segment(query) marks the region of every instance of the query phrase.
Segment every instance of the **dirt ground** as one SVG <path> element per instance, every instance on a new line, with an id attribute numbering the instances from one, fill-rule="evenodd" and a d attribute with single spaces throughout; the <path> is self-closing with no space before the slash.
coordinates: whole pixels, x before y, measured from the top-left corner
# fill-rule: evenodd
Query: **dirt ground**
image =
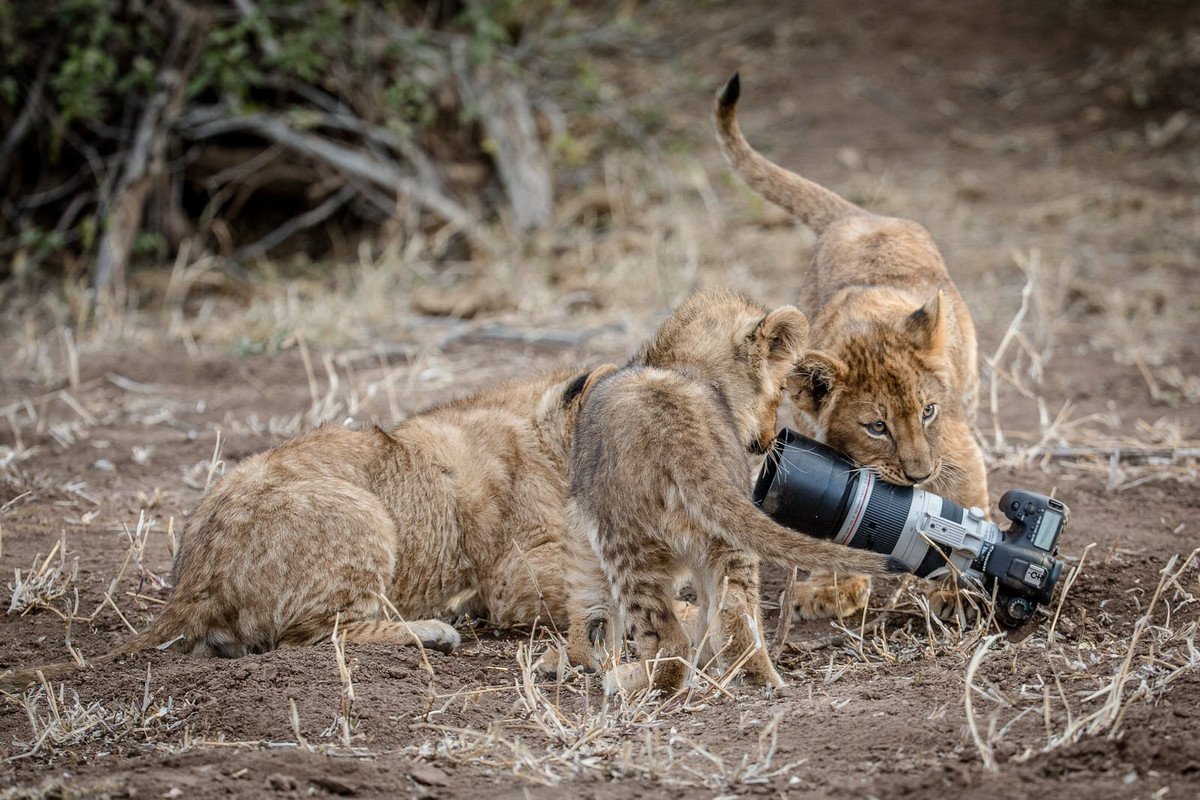
<path id="1" fill-rule="evenodd" d="M 650 5 L 585 56 L 612 114 L 588 132 L 601 198 L 584 182 L 588 166 L 565 168 L 562 228 L 481 277 L 466 267 L 435 273 L 379 259 L 353 267 L 340 296 L 323 295 L 304 280 L 264 282 L 248 301 L 189 302 L 77 337 L 33 314 L 6 319 L 0 355 L 0 570 L 18 585 L 31 569 L 64 594 L 0 622 L 0 669 L 68 658 L 66 641 L 91 657 L 145 625 L 169 591 L 170 531 L 184 526 L 211 473 L 323 420 L 390 420 L 498 379 L 568 363 L 622 358 L 690 285 L 727 282 L 775 304 L 798 296 L 811 237 L 730 179 L 710 135 L 711 92 L 736 68 L 743 74 L 742 126 L 766 154 L 878 211 L 912 217 L 929 226 L 976 318 L 987 368 L 978 434 L 988 447 L 992 498 L 1015 485 L 1056 492 L 1074 511 L 1062 550 L 1078 571 L 1064 600 L 1019 641 L 986 639 L 988 631 L 931 625 L 910 600 L 837 631 L 827 622 L 793 625 L 778 660 L 790 686 L 781 696 L 700 693 L 683 703 L 608 707 L 592 682 L 531 682 L 519 664 L 547 635 L 467 628 L 456 655 L 348 646 L 353 689 L 349 747 L 332 724 L 346 701 L 332 644 L 222 661 L 148 652 L 96 670 L 0 703 L 0 797 L 627 797 L 756 795 L 786 797 L 1193 797 L 1200 794 L 1200 572 L 1190 555 L 1200 544 L 1200 134 L 1195 115 L 1133 104 L 1149 47 L 1200 24 L 1195 8 L 1111 3 L 763 3 Z M 417 314 L 406 290 L 417 283 L 446 297 L 490 297 L 468 321 Z M 773 630 L 786 574 L 769 569 L 762 597 Z M 882 585 L 874 603 L 884 608 L 897 585 Z"/>

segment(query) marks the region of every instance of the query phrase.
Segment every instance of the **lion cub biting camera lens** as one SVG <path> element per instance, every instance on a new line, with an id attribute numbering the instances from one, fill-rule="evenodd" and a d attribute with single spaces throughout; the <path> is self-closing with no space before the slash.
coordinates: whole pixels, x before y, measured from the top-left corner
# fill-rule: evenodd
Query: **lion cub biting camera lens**
<path id="1" fill-rule="evenodd" d="M 787 384 L 803 432 L 839 449 L 892 484 L 919 486 L 968 507 L 989 508 L 983 455 L 970 432 L 978 398 L 977 346 L 973 322 L 928 231 L 914 221 L 873 215 L 836 194 L 764 159 L 744 138 L 735 117 L 741 82 L 735 74 L 717 96 L 715 111 L 718 137 L 729 162 L 751 187 L 804 222 L 818 237 L 802 305 L 812 322 L 811 352 L 801 358 Z M 865 606 L 870 584 L 862 576 L 839 576 L 837 585 L 827 576 L 818 576 L 797 588 L 795 608 L 801 617 L 854 614 Z M 943 593 L 932 597 L 936 606 L 948 596 Z"/>
<path id="2" fill-rule="evenodd" d="M 768 313 L 762 306 L 730 290 L 701 290 L 682 302 L 638 355 L 625 367 L 596 382 L 579 414 L 571 462 L 571 500 L 567 515 L 572 534 L 587 539 L 599 561 L 603 575 L 577 573 L 570 582 L 571 602 L 582 604 L 571 617 L 572 652 L 594 629 L 608 596 L 615 599 L 623 631 L 635 642 L 641 662 L 619 666 L 605 677 L 607 692 L 652 687 L 670 692 L 683 686 L 691 663 L 707 663 L 705 651 L 692 658 L 692 644 L 676 612 L 676 580 L 690 572 L 699 599 L 698 632 L 724 667 L 740 663 L 745 680 L 757 685 L 783 685 L 763 646 L 759 608 L 758 557 L 805 569 L 844 570 L 881 574 L 906 571 L 902 561 L 812 538 L 777 525 L 751 503 L 748 490 L 754 457 L 767 452 L 775 436 L 775 420 L 783 385 L 806 341 L 808 326 L 803 314 L 789 306 Z"/>
<path id="3" fill-rule="evenodd" d="M 614 368 L 604 368 L 504 384 L 411 417 L 390 431 L 324 426 L 241 463 L 207 492 L 189 521 L 175 563 L 176 588 L 149 628 L 92 664 L 106 663 L 139 650 L 169 646 L 178 651 L 230 657 L 329 639 L 336 621 L 340 636 L 350 642 L 425 646 L 447 651 L 459 646 L 459 634 L 441 618 L 469 612 L 486 616 L 498 627 L 568 619 L 564 580 L 564 522 L 570 442 L 579 405 L 593 381 Z M 0 676 L 0 687 L 22 687 L 40 679 L 35 669 Z M 70 662 L 40 668 L 47 679 L 61 677 L 77 666 Z"/>

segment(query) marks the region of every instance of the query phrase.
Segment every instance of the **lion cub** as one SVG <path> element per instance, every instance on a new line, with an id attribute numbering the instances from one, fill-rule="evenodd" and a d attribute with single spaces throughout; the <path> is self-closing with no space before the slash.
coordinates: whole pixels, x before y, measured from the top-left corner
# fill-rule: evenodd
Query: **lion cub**
<path id="1" fill-rule="evenodd" d="M 613 370 L 610 365 L 591 372 L 565 373 L 501 385 L 409 418 L 391 431 L 324 426 L 243 462 L 212 487 L 190 519 L 175 562 L 176 585 L 166 605 L 147 629 L 93 663 L 106 663 L 138 650 L 170 646 L 177 651 L 230 657 L 327 640 L 337 623 L 340 636 L 351 642 L 426 646 L 449 652 L 460 644 L 456 630 L 438 618 L 473 610 L 502 626 L 568 620 L 564 580 L 564 522 L 570 442 L 580 401 L 593 380 Z M 0 686 L 17 687 L 39 680 L 35 669 L 0 676 Z M 74 661 L 41 668 L 48 679 L 73 671 Z"/>
<path id="2" fill-rule="evenodd" d="M 583 604 L 572 617 L 571 634 L 575 641 L 595 631 L 591 621 L 603 616 L 605 594 L 615 598 L 620 624 L 636 644 L 642 663 L 628 664 L 606 675 L 606 691 L 652 687 L 671 692 L 683 686 L 691 662 L 689 641 L 675 609 L 676 580 L 690 571 L 699 599 L 698 629 L 720 649 L 718 660 L 725 665 L 741 662 L 744 678 L 754 684 L 782 685 L 762 642 L 759 606 L 758 557 L 806 569 L 848 570 L 881 574 L 906 570 L 900 561 L 815 539 L 777 525 L 751 503 L 748 489 L 754 458 L 768 451 L 775 434 L 775 419 L 784 384 L 806 341 L 808 326 L 803 314 L 789 305 L 769 313 L 760 305 L 734 292 L 714 288 L 689 295 L 627 366 L 597 382 L 580 410 L 571 461 L 571 499 L 567 517 L 573 533 L 586 538 L 599 561 L 607 586 L 572 585 L 572 601 Z"/>
<path id="3" fill-rule="evenodd" d="M 800 358 L 787 386 L 805 432 L 839 449 L 892 484 L 920 486 L 964 506 L 988 509 L 987 478 L 982 454 L 970 431 L 978 398 L 977 341 L 969 311 L 950 278 L 939 251 L 927 231 L 914 221 L 873 215 L 832 192 L 770 162 L 747 143 L 736 121 L 736 105 L 741 90 L 735 74 L 717 96 L 715 111 L 718 139 L 733 168 L 760 194 L 794 214 L 819 236 L 801 304 L 812 321 L 812 351 Z M 865 605 L 870 586 L 865 579 L 841 577 L 837 592 L 826 576 L 800 587 L 796 609 L 802 617 L 856 612 Z"/>

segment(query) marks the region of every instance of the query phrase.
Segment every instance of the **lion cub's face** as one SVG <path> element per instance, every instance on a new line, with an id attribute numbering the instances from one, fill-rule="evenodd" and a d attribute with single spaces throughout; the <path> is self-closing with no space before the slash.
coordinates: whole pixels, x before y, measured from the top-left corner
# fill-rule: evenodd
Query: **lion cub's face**
<path id="1" fill-rule="evenodd" d="M 815 351 L 802 356 L 788 387 L 796 405 L 822 441 L 843 451 L 858 464 L 874 467 L 881 478 L 892 484 L 936 486 L 955 472 L 954 454 L 942 448 L 949 423 L 965 419 L 952 386 L 936 306 L 917 310 L 899 328 L 873 322 L 839 343 L 837 355 Z"/>

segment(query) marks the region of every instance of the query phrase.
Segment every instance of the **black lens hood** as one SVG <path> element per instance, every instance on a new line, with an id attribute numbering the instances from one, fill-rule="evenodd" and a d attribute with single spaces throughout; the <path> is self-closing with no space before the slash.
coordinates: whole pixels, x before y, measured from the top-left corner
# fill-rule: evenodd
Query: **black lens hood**
<path id="1" fill-rule="evenodd" d="M 832 538 L 841 527 L 859 475 L 858 469 L 846 456 L 833 448 L 785 428 L 779 432 L 756 481 L 753 493 L 753 501 L 779 524 L 818 538 Z"/>

